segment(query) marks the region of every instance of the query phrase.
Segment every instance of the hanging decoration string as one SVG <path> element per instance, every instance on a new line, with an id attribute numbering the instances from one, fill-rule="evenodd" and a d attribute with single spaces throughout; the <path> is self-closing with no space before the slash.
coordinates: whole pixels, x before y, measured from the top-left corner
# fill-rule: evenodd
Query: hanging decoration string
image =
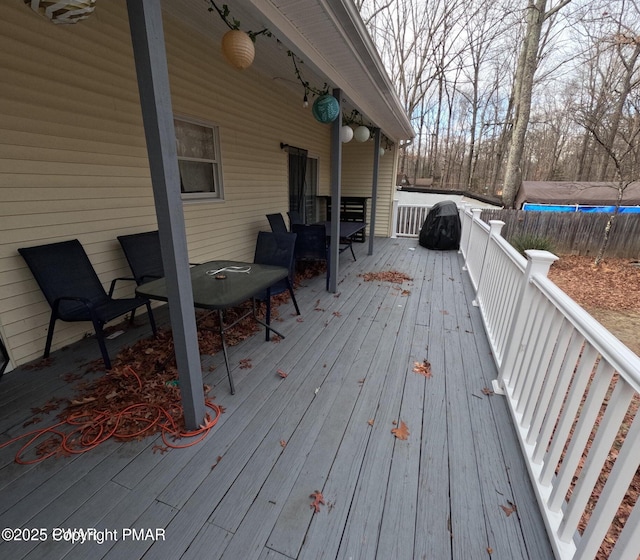
<path id="1" fill-rule="evenodd" d="M 321 90 L 312 87 L 308 81 L 304 80 L 300 71 L 298 64 L 302 64 L 304 63 L 296 54 L 289 50 L 286 52 L 292 60 L 296 77 L 303 86 L 304 90 L 303 107 L 308 107 L 308 97 L 311 92 L 316 96 L 320 97 L 328 94 L 329 88 L 327 83 L 324 84 L 324 88 Z"/>
<path id="2" fill-rule="evenodd" d="M 224 3 L 220 9 L 213 0 L 209 0 L 211 5 L 208 9 L 211 12 L 216 11 L 225 24 L 232 30 L 240 30 L 240 21 L 232 17 L 232 21 L 229 20 L 230 12 L 229 7 Z M 273 36 L 270 30 L 266 28 L 256 32 L 250 30 L 245 32 L 255 44 L 256 37 L 260 35 L 264 35 L 269 37 Z"/>

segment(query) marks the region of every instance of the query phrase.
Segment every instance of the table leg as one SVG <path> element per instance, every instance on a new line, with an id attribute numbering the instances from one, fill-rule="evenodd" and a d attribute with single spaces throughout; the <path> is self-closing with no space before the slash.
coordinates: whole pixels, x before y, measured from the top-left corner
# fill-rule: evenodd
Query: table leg
<path id="1" fill-rule="evenodd" d="M 266 341 L 270 341 L 270 332 L 273 332 L 284 340 L 285 336 L 271 326 L 269 322 L 270 320 L 270 310 L 269 303 L 267 303 L 267 316 L 266 318 L 268 322 L 265 322 L 259 319 L 256 312 L 256 301 L 254 297 L 252 300 L 253 311 L 253 315 L 256 322 L 262 325 L 266 328 Z"/>
<path id="2" fill-rule="evenodd" d="M 221 341 L 222 345 L 222 349 L 224 357 L 226 367 L 232 395 L 235 394 L 235 388 L 232 376 L 230 370 L 228 358 L 225 338 L 224 333 L 224 315 L 222 310 L 219 310 L 219 324 Z"/>

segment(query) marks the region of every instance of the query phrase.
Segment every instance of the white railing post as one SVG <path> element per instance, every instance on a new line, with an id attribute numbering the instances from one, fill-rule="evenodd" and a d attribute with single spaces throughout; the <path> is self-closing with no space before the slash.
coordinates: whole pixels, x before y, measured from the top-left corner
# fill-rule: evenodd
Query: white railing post
<path id="1" fill-rule="evenodd" d="M 394 197 L 392 205 L 392 232 L 391 238 L 397 238 L 398 216 L 398 210 L 399 200 Z"/>
<path id="2" fill-rule="evenodd" d="M 475 259 L 473 254 L 470 254 L 469 248 L 471 247 L 472 239 L 472 233 L 477 223 L 481 222 L 481 209 L 477 208 L 473 208 L 471 211 L 472 216 L 469 222 L 468 232 L 466 244 L 466 251 L 464 255 L 465 261 L 463 268 L 464 271 L 469 271 L 475 286 L 477 286 L 474 278 L 475 270 L 470 270 L 469 265 L 471 260 L 472 269 L 476 259 Z"/>
<path id="3" fill-rule="evenodd" d="M 466 259 L 468 255 L 468 252 L 470 233 L 472 225 L 472 216 L 470 210 L 472 206 L 468 203 L 464 205 L 464 209 L 462 213 L 462 223 L 461 240 L 461 244 L 460 248 L 464 259 L 464 264 L 462 270 L 467 271 Z"/>
<path id="4" fill-rule="evenodd" d="M 483 296 L 482 289 L 483 280 L 485 269 L 487 262 L 487 256 L 493 239 L 501 235 L 501 231 L 506 222 L 498 220 L 490 220 L 489 223 L 490 226 L 489 235 L 483 256 L 480 274 L 477 281 L 476 298 L 471 302 L 474 306 L 478 307 Z"/>
<path id="5" fill-rule="evenodd" d="M 505 387 L 511 377 L 512 370 L 519 354 L 526 349 L 526 344 L 521 341 L 528 313 L 523 312 L 531 306 L 532 296 L 534 291 L 530 284 L 531 277 L 537 274 L 547 276 L 550 267 L 559 257 L 547 251 L 533 250 L 528 250 L 524 252 L 528 259 L 520 290 L 505 346 L 505 350 L 498 374 L 498 378 L 493 381 L 493 388 L 495 393 L 504 394 Z"/>

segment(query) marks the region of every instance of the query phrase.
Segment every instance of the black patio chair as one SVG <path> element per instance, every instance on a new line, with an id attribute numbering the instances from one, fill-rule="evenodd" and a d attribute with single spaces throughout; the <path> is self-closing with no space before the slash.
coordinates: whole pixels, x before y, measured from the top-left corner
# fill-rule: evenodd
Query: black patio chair
<path id="1" fill-rule="evenodd" d="M 296 233 L 277 233 L 260 231 L 258 235 L 255 251 L 254 262 L 260 264 L 280 266 L 288 269 L 289 273 L 288 277 L 271 286 L 269 292 L 271 297 L 287 291 L 289 292 L 297 314 L 301 315 L 299 309 L 293 289 L 295 270 L 295 257 Z M 269 324 L 271 316 L 271 306 L 266 291 L 254 297 L 254 300 L 265 301 L 267 311 L 265 323 Z M 270 333 L 268 328 L 266 334 L 266 340 L 269 340 Z"/>
<path id="2" fill-rule="evenodd" d="M 267 214 L 266 216 L 268 220 L 272 230 L 272 232 L 277 233 L 288 233 L 287 227 L 283 217 L 281 213 L 275 213 L 273 214 Z"/>
<path id="3" fill-rule="evenodd" d="M 8 353 L 4 344 L 2 338 L 0 338 L 0 378 L 2 377 L 10 361 Z"/>
<path id="4" fill-rule="evenodd" d="M 18 249 L 30 269 L 40 288 L 52 309 L 44 354 L 45 358 L 49 356 L 56 319 L 70 322 L 91 321 L 93 325 L 106 369 L 111 369 L 111 364 L 105 343 L 103 329 L 104 324 L 141 306 L 146 306 L 150 323 L 155 336 L 156 326 L 149 301 L 142 298 L 130 298 L 114 299 L 107 294 L 98 277 L 84 249 L 78 240 L 74 239 L 69 241 Z"/>
<path id="5" fill-rule="evenodd" d="M 160 278 L 164 277 L 164 273 L 159 236 L 159 231 L 154 231 L 118 236 L 117 238 L 121 246 L 133 275 L 133 278 L 118 278 L 113 281 L 110 291 L 110 295 L 112 295 L 114 285 L 117 280 L 133 280 L 138 285 Z"/>
<path id="6" fill-rule="evenodd" d="M 290 224 L 290 229 L 292 229 L 291 227 L 295 224 L 304 224 L 304 222 L 298 211 L 293 210 L 287 212 L 289 219 Z"/>
<path id="7" fill-rule="evenodd" d="M 300 260 L 325 261 L 327 266 L 327 275 L 326 284 L 328 290 L 329 280 L 329 262 L 328 247 L 326 231 L 324 224 L 305 225 L 299 224 L 292 224 L 292 232 L 297 234 L 295 253 L 295 257 L 296 261 Z"/>

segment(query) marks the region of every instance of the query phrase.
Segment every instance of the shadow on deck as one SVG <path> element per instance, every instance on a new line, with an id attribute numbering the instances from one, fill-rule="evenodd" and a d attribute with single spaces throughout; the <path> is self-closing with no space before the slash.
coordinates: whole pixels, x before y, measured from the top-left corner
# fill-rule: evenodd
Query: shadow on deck
<path id="1" fill-rule="evenodd" d="M 1 558 L 44 558 L 265 559 L 472 559 L 545 560 L 553 557 L 505 402 L 499 397 L 485 393 L 496 373 L 478 310 L 471 306 L 472 289 L 457 252 L 427 251 L 411 239 L 379 239 L 373 256 L 366 256 L 366 245 L 356 245 L 357 262 L 342 254 L 338 294 L 326 293 L 323 278 L 312 279 L 296 292 L 303 316 L 301 322 L 283 305 L 280 329 L 287 337 L 278 343 L 265 343 L 260 333 L 229 350 L 237 392 L 231 397 L 221 355 L 202 357 L 205 379 L 226 411 L 204 442 L 187 449 L 153 454 L 158 437 L 130 443 L 108 442 L 87 453 L 26 466 L 13 463 L 17 444 L 0 450 L 0 527 L 46 529 L 43 533 L 21 533 L 33 539 L 0 543 Z M 69 396 L 72 387 L 61 378 L 66 373 L 84 373 L 87 362 L 100 356 L 94 341 L 85 340 L 55 354 L 51 366 L 36 371 L 22 368 L 5 376 L 0 385 L 2 442 L 30 429 L 22 426 L 34 415 L 30 411 L 53 396 Z M 414 278 L 403 285 L 364 281 L 359 273 L 395 270 Z M 84 543 L 65 540 L 54 528 L 98 529 Z M 111 352 L 149 331 L 144 323 L 111 342 Z M 407 440 L 396 439 L 391 432 L 400 420 L 407 424 L 410 434 Z M 326 503 L 314 514 L 310 494 L 321 490 Z M 426 361 L 431 364 L 431 378 L 414 373 L 414 364 Z M 125 534 L 124 528 L 153 530 L 142 534 Z M 250 357 L 253 368 L 241 368 L 239 360 Z M 289 373 L 285 380 L 277 375 L 278 368 Z"/>

